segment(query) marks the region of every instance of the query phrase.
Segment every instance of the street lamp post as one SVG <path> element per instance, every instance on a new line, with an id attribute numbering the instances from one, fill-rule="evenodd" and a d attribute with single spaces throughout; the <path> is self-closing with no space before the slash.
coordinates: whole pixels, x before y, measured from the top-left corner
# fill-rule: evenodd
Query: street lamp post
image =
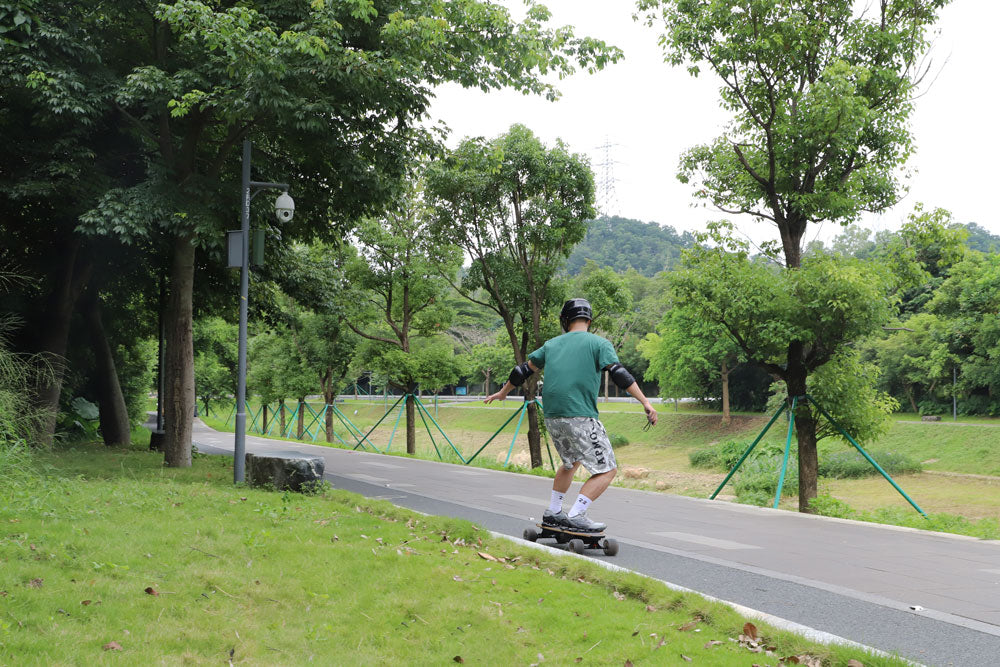
<path id="1" fill-rule="evenodd" d="M 288 184 L 282 183 L 256 182 L 251 180 L 251 162 L 252 144 L 248 139 L 243 142 L 241 228 L 239 235 L 241 280 L 240 285 L 238 352 L 238 380 L 235 431 L 234 456 L 234 483 L 245 482 L 245 464 L 247 341 L 248 293 L 249 284 L 250 204 L 253 196 L 264 189 L 278 189 L 283 191 L 276 201 L 275 212 L 279 221 L 284 222 L 291 220 L 294 210 L 294 203 L 287 193 Z M 232 244 L 233 233 L 229 234 Z"/>

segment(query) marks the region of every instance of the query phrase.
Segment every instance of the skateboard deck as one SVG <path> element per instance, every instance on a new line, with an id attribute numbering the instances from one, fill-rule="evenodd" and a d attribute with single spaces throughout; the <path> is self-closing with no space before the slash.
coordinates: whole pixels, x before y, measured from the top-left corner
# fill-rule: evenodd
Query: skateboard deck
<path id="1" fill-rule="evenodd" d="M 540 539 L 553 538 L 560 544 L 568 544 L 568 548 L 576 553 L 581 554 L 587 549 L 602 549 L 607 556 L 615 556 L 618 552 L 619 546 L 616 540 L 607 537 L 604 531 L 598 532 L 590 532 L 574 531 L 570 529 L 554 525 L 540 523 L 536 525 L 539 531 L 532 527 L 526 528 L 524 532 L 524 539 L 534 542 Z"/>

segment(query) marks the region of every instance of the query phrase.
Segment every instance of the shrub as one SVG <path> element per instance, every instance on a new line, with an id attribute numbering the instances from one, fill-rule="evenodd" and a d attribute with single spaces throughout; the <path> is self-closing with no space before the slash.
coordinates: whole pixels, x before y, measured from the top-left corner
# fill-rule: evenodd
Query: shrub
<path id="1" fill-rule="evenodd" d="M 850 507 L 847 503 L 830 495 L 822 494 L 810 501 L 810 508 L 817 514 L 824 516 L 839 518 L 847 518 L 851 519 L 856 518 L 857 512 Z"/>
<path id="2" fill-rule="evenodd" d="M 831 453 L 819 458 L 819 476 L 841 479 L 850 479 L 867 477 L 880 474 L 857 450 L 853 449 Z M 895 452 L 870 452 L 871 457 L 889 474 L 910 473 L 919 472 L 923 469 L 920 463 L 907 455 Z"/>
<path id="3" fill-rule="evenodd" d="M 810 503 L 813 510 L 819 515 L 916 528 L 924 530 L 953 533 L 994 540 L 1000 538 L 1000 522 L 995 518 L 987 518 L 972 520 L 958 515 L 943 513 L 931 513 L 926 519 L 911 508 L 902 506 L 884 507 L 869 511 L 859 511 L 852 508 L 845 502 L 828 495 L 820 495 Z"/>
<path id="4" fill-rule="evenodd" d="M 626 446 L 630 444 L 629 440 L 624 434 L 618 433 L 609 433 L 609 440 L 613 448 L 618 448 Z"/>
<path id="5" fill-rule="evenodd" d="M 760 456 L 744 462 L 736 476 L 734 486 L 737 498 L 741 502 L 749 502 L 753 504 L 771 504 L 777 488 L 783 456 Z M 798 489 L 798 480 L 797 476 L 798 466 L 796 457 L 790 457 L 782 491 L 783 496 L 794 495 Z M 763 498 L 766 502 L 756 502 Z"/>
<path id="6" fill-rule="evenodd" d="M 753 441 L 749 440 L 728 440 L 721 443 L 689 453 L 689 460 L 694 467 L 723 469 L 729 471 L 736 464 Z M 762 442 L 757 445 L 747 461 L 762 457 L 767 457 L 784 454 L 781 444 Z"/>

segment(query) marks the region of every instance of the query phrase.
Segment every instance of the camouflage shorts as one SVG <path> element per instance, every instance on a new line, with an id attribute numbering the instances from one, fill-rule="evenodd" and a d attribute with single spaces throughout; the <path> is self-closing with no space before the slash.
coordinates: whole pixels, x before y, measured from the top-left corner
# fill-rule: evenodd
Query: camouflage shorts
<path id="1" fill-rule="evenodd" d="M 617 466 L 615 456 L 603 424 L 598 419 L 586 417 L 545 418 L 546 428 L 562 460 L 564 468 L 570 469 L 578 461 L 592 474 L 598 474 L 614 470 Z"/>

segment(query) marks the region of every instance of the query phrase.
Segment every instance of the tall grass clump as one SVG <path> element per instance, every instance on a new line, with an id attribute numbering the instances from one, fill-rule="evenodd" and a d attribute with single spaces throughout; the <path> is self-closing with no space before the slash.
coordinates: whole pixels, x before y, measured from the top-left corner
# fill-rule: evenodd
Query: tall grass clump
<path id="1" fill-rule="evenodd" d="M 9 348 L 7 336 L 14 326 L 13 318 L 0 318 L 0 447 L 27 446 L 33 443 L 35 431 L 44 413 L 32 404 L 31 397 L 33 388 L 37 386 L 48 371 L 46 365 L 35 355 L 18 354 Z"/>
<path id="2" fill-rule="evenodd" d="M 693 467 L 727 470 L 731 470 L 750 445 L 753 440 L 725 440 L 727 441 L 694 451 L 689 454 L 689 459 Z M 760 442 L 754 449 L 749 458 L 751 460 L 761 457 L 772 457 L 783 453 L 783 447 L 776 443 Z"/>
<path id="3" fill-rule="evenodd" d="M 7 336 L 16 322 L 10 317 L 0 318 L 0 495 L 8 498 L 33 480 L 30 445 L 42 413 L 30 403 L 31 390 L 43 376 L 45 367 L 32 357 L 15 353 L 9 348 Z"/>
<path id="4" fill-rule="evenodd" d="M 819 475 L 823 477 L 841 479 L 854 479 L 873 476 L 879 474 L 873 465 L 855 449 L 826 453 L 820 457 L 819 466 Z M 896 452 L 870 452 L 871 457 L 886 471 L 890 474 L 911 473 L 917 473 L 922 471 L 922 465 L 917 461 L 908 455 Z"/>

